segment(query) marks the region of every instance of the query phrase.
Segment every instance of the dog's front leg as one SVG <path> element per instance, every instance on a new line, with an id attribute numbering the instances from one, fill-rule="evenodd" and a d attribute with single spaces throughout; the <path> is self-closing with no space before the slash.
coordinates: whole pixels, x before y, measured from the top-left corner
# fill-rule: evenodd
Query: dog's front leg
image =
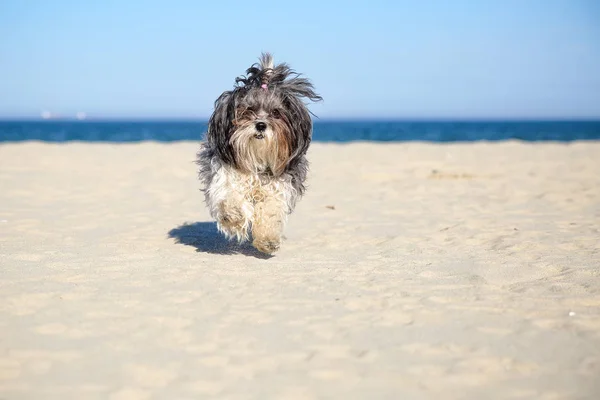
<path id="1" fill-rule="evenodd" d="M 235 238 L 240 242 L 246 241 L 253 211 L 253 207 L 250 201 L 246 197 L 242 183 L 234 176 L 234 172 L 221 169 L 213 178 L 206 193 L 206 200 L 212 215 L 216 220 L 218 229 L 229 239 Z"/>
<path id="2" fill-rule="evenodd" d="M 240 242 L 246 241 L 248 238 L 248 229 L 250 225 L 251 206 L 250 203 L 245 200 L 243 196 L 238 196 L 234 194 L 228 198 L 221 202 L 218 207 L 218 211 L 216 217 L 218 229 L 229 238 L 235 238 Z"/>
<path id="3" fill-rule="evenodd" d="M 279 249 L 281 242 L 282 234 L 287 215 L 285 202 L 284 203 L 276 197 L 267 196 L 262 200 L 256 203 L 254 207 L 254 214 L 252 222 L 252 228 L 253 246 L 263 253 L 271 254 L 275 252 Z"/>

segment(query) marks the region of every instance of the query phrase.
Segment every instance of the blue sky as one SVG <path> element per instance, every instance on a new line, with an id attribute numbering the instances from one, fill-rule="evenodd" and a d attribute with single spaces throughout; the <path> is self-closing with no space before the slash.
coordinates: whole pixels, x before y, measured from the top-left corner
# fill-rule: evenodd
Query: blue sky
<path id="1" fill-rule="evenodd" d="M 261 51 L 271 51 L 278 61 L 286 61 L 313 81 L 325 101 L 310 108 L 321 118 L 537 118 L 600 117 L 600 3 L 594 0 L 366 1 L 196 1 L 108 0 L 92 2 L 77 0 L 1 0 L 0 5 L 0 117 L 38 116 L 43 109 L 68 116 L 80 111 L 99 117 L 209 117 L 215 97 L 233 85 L 234 78 L 255 62 Z"/>

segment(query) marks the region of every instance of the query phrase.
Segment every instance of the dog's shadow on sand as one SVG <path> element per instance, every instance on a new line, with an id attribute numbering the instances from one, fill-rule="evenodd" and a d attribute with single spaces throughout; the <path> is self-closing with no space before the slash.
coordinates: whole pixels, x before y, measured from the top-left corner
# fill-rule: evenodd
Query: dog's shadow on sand
<path id="1" fill-rule="evenodd" d="M 197 222 L 193 223 L 185 223 L 175 228 L 171 229 L 168 233 L 168 237 L 175 239 L 175 243 L 195 247 L 197 252 L 225 255 L 241 254 L 262 259 L 268 259 L 272 256 L 260 252 L 248 243 L 244 243 L 240 244 L 235 241 L 231 241 L 226 238 L 218 230 L 215 222 Z"/>

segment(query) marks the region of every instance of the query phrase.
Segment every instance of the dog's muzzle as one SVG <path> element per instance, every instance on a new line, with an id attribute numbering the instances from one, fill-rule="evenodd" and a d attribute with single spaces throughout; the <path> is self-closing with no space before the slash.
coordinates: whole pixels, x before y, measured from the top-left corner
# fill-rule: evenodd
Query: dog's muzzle
<path id="1" fill-rule="evenodd" d="M 253 134 L 256 139 L 263 139 L 264 137 L 264 132 L 267 128 L 267 124 L 264 122 L 260 121 L 255 123 L 255 128 L 257 132 L 257 133 Z"/>

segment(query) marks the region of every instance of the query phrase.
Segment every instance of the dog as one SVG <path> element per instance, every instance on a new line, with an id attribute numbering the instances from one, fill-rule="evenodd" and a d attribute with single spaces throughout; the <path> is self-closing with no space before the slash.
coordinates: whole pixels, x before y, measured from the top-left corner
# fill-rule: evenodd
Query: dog
<path id="1" fill-rule="evenodd" d="M 320 102 L 323 98 L 315 92 L 313 84 L 307 79 L 293 70 L 285 62 L 274 66 L 271 54 L 263 53 L 257 62 L 246 70 L 246 74 L 236 78 L 233 90 L 223 92 L 214 103 L 214 111 L 209 120 L 208 129 L 197 156 L 200 180 L 203 186 L 206 204 L 220 232 L 230 239 L 236 239 L 240 243 L 249 240 L 250 231 L 253 246 L 263 253 L 272 254 L 280 248 L 284 226 L 288 217 L 293 211 L 299 198 L 305 193 L 305 181 L 308 170 L 306 154 L 312 139 L 312 122 L 311 115 L 304 101 Z"/>

